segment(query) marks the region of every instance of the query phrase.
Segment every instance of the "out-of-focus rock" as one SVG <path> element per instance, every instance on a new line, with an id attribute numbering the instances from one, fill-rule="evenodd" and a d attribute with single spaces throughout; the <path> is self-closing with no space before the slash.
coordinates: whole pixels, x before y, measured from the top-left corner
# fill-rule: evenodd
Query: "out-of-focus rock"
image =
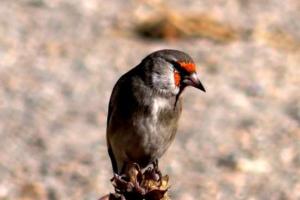
<path id="1" fill-rule="evenodd" d="M 237 168 L 242 171 L 244 172 L 255 173 L 269 173 L 271 170 L 270 164 L 264 159 L 248 159 L 242 158 L 238 160 L 237 164 Z"/>
<path id="2" fill-rule="evenodd" d="M 238 39 L 239 35 L 238 31 L 233 29 L 228 25 L 223 24 L 212 17 L 213 16 L 194 14 L 179 13 L 168 11 L 164 11 L 163 14 L 149 17 L 144 21 L 137 25 L 136 29 L 137 33 L 147 38 L 162 39 L 170 39 L 191 38 L 195 37 L 206 38 L 218 42 L 230 42 Z"/>
<path id="3" fill-rule="evenodd" d="M 39 183 L 35 182 L 30 182 L 32 183 L 26 183 L 23 185 L 22 185 L 20 189 L 19 196 L 18 200 L 33 200 L 37 199 L 42 200 L 46 200 L 47 198 L 46 191 L 43 185 Z"/>

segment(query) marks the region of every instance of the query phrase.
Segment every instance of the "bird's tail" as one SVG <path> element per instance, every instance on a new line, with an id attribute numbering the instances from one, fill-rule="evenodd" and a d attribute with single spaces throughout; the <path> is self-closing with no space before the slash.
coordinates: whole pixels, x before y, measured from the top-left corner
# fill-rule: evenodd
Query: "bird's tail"
<path id="1" fill-rule="evenodd" d="M 108 149 L 108 153 L 111 160 L 113 171 L 114 173 L 118 173 L 117 163 L 112 150 L 109 146 Z"/>

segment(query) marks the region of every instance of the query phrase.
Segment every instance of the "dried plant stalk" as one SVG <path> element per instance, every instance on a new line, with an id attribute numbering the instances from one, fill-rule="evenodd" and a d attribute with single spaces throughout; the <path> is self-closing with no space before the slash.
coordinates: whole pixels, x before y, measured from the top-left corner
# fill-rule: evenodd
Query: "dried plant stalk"
<path id="1" fill-rule="evenodd" d="M 168 183 L 170 178 L 166 175 L 162 176 L 160 171 L 159 171 L 158 167 L 150 167 L 143 172 L 137 164 L 131 164 L 126 173 L 126 174 L 120 176 L 115 174 L 111 181 L 114 187 L 116 192 L 107 196 L 102 198 L 101 200 L 108 200 L 106 199 L 113 200 L 170 200 L 167 194 L 169 187 Z"/>

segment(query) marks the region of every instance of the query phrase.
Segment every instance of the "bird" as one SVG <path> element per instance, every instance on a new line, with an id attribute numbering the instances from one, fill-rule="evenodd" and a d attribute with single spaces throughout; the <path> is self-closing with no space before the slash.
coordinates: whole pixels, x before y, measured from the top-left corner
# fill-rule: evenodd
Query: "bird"
<path id="1" fill-rule="evenodd" d="M 154 52 L 148 55 L 136 66 L 120 77 L 113 88 L 109 103 L 108 110 L 106 136 L 108 153 L 111 161 L 114 174 L 125 174 L 127 168 L 130 163 L 136 163 L 143 169 L 152 164 L 157 163 L 159 158 L 165 153 L 174 139 L 177 131 L 178 123 L 182 110 L 182 101 L 181 94 L 188 85 L 206 92 L 206 91 L 197 74 L 195 61 L 186 53 L 182 51 L 173 49 L 163 49 Z"/>

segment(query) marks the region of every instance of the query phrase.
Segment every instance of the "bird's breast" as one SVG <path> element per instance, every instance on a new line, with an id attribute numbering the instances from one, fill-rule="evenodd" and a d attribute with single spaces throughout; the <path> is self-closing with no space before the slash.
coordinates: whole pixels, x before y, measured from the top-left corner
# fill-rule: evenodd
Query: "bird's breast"
<path id="1" fill-rule="evenodd" d="M 153 99 L 152 104 L 150 107 L 150 112 L 142 118 L 139 118 L 140 122 L 139 127 L 142 128 L 140 133 L 143 134 L 144 143 L 148 144 L 157 145 L 164 145 L 172 140 L 176 132 L 180 111 L 179 107 L 182 105 L 178 104 L 174 109 L 174 102 L 169 99 L 162 97 L 157 97 Z"/>
<path id="2" fill-rule="evenodd" d="M 159 118 L 163 111 L 166 111 L 170 110 L 171 112 L 171 106 L 169 100 L 165 98 L 159 97 L 157 97 L 153 99 L 152 109 L 151 112 L 151 116 L 153 120 L 154 123 L 157 123 Z"/>

